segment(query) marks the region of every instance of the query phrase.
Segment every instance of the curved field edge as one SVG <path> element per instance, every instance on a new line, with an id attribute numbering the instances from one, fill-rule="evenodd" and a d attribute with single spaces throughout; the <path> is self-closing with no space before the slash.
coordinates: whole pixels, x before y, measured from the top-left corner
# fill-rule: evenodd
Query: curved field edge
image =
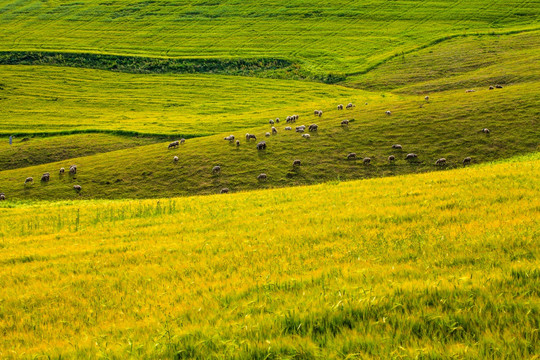
<path id="1" fill-rule="evenodd" d="M 336 86 L 298 81 L 219 75 L 197 74 L 132 74 L 86 69 L 45 66 L 19 66 L 0 66 L 0 103 L 3 109 L 0 115 L 0 134 L 60 133 L 100 131 L 128 135 L 195 137 L 252 127 L 277 116 L 284 117 L 301 111 L 311 111 L 314 106 L 328 107 L 330 102 L 338 101 L 348 103 L 354 97 L 360 97 L 365 101 L 380 101 L 383 95 Z M 386 100 L 393 96 L 386 94 Z"/>
<path id="2" fill-rule="evenodd" d="M 232 192 L 264 188 L 306 185 L 329 181 L 389 176 L 461 167 L 464 157 L 472 157 L 475 164 L 538 151 L 539 129 L 537 125 L 538 97 L 528 84 L 520 84 L 492 91 L 483 88 L 474 93 L 455 91 L 439 93 L 426 102 L 423 97 L 394 98 L 391 102 L 358 103 L 354 110 L 344 111 L 326 108 L 322 118 L 303 113 L 295 125 L 317 123 L 320 129 L 308 139 L 293 131 L 285 131 L 286 123 L 277 124 L 277 135 L 265 137 L 271 125 L 231 132 L 241 141 L 239 145 L 223 140 L 229 133 L 201 138 L 188 139 L 185 144 L 176 149 L 167 150 L 167 142 L 27 168 L 0 172 L 0 192 L 4 192 L 9 200 L 52 200 L 82 198 L 139 198 L 219 193 L 225 187 Z M 267 142 L 268 146 L 265 151 L 256 151 L 255 142 L 244 140 L 246 131 Z M 57 176 L 59 167 L 67 168 L 72 164 L 79 165 L 76 176 Z M 40 183 L 39 179 L 45 171 L 55 175 L 49 183 Z M 435 163 L 438 158 L 447 158 L 446 165 L 436 167 Z M 407 153 L 415 153 L 419 157 L 411 161 L 404 160 Z M 35 179 L 34 185 L 23 185 L 28 175 Z M 347 153 L 357 153 L 357 160 L 347 160 Z M 258 181 L 257 176 L 262 173 L 267 174 L 267 181 Z M 72 185 L 81 185 L 84 190 L 76 194 Z M 344 118 L 352 120 L 348 126 L 339 125 Z M 220 166 L 222 171 L 218 174 L 212 172 L 213 166 Z M 393 144 L 402 144 L 403 150 L 392 149 Z M 301 167 L 292 166 L 295 159 L 301 160 Z M 369 165 L 362 164 L 365 157 L 372 159 Z M 393 163 L 387 159 L 390 155 L 397 157 Z M 482 133 L 482 128 L 491 129 L 489 134 Z M 391 110 L 392 115 L 386 115 L 385 110 Z M 173 161 L 173 156 L 178 156 L 178 162 Z"/>
<path id="3" fill-rule="evenodd" d="M 32 166 L 65 160 L 123 149 L 146 145 L 162 141 L 163 139 L 147 137 L 124 136 L 104 134 L 92 134 L 86 133 L 84 134 L 53 136 L 49 133 L 47 137 L 40 137 L 34 136 L 30 137 L 20 136 L 12 136 L 12 144 L 4 137 L 0 134 L 0 171 L 12 169 Z"/>
<path id="4" fill-rule="evenodd" d="M 274 190 L 176 199 L 60 202 L 18 206 L 0 211 L 0 288 L 3 341 L 0 345 L 0 355 L 8 359 L 41 356 L 69 358 L 115 357 L 174 358 L 206 358 L 217 356 L 235 358 L 321 358 L 415 356 L 477 358 L 500 357 L 531 357 L 538 352 L 540 253 L 537 224 L 540 219 L 540 157 L 538 153 L 499 163 L 444 172 Z"/>

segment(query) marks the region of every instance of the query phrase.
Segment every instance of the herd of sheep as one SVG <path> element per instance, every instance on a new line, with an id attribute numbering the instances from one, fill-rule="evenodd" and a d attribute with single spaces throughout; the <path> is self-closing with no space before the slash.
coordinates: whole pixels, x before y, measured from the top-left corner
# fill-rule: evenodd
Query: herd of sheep
<path id="1" fill-rule="evenodd" d="M 301 133 L 302 138 L 310 139 L 311 135 L 305 132 L 307 127 L 307 132 L 316 132 L 320 127 L 316 124 L 312 124 L 308 126 L 302 125 L 294 127 L 296 132 Z M 271 132 L 266 132 L 264 137 L 269 137 L 278 133 L 278 131 L 274 125 L 280 123 L 280 118 L 268 120 L 271 127 Z M 235 142 L 237 147 L 240 146 L 240 141 L 232 134 L 223 138 L 223 139 L 230 142 Z M 256 150 L 264 150 L 268 147 L 265 141 L 261 141 L 256 144 Z M 337 110 L 352 109 L 355 105 L 352 103 L 348 103 L 345 108 L 342 103 L 337 106 Z M 294 123 L 299 117 L 298 115 L 286 116 L 286 123 Z M 246 141 L 257 140 L 256 135 L 248 133 L 245 135 Z M 408 153 L 404 159 L 411 160 L 418 158 L 418 155 L 414 153 Z M 347 160 L 357 160 L 357 154 L 353 152 L 346 155 Z M 269 175 L 262 173 L 257 176 L 258 181 L 266 181 Z M 435 165 L 446 165 L 446 158 L 440 158 L 435 161 Z M 213 166 L 212 173 L 216 175 L 221 172 L 221 166 Z M 369 156 L 362 159 L 364 165 L 369 165 L 373 162 Z M 472 160 L 471 156 L 463 159 L 463 165 L 470 165 Z M 391 149 L 403 151 L 403 147 L 399 144 L 394 144 Z M 323 114 L 323 110 L 314 110 L 314 116 L 321 117 Z M 293 167 L 301 166 L 301 161 L 297 159 L 293 161 Z M 389 155 L 387 160 L 391 163 L 396 160 L 395 155 Z M 169 144 L 168 149 L 178 146 L 178 140 Z M 342 120 L 340 126 L 349 126 L 349 120 Z M 285 126 L 284 131 L 292 131 L 292 126 Z M 229 188 L 223 188 L 220 193 L 229 193 Z M 488 134 L 490 133 L 489 129 L 483 128 L 481 132 Z M 178 156 L 173 157 L 174 162 L 178 162 Z M 391 111 L 387 110 L 385 115 L 391 115 Z M 429 96 L 425 96 L 424 100 L 429 101 Z M 184 138 L 179 142 L 184 143 Z"/>
<path id="2" fill-rule="evenodd" d="M 271 127 L 271 132 L 266 132 L 264 136 L 269 137 L 278 133 L 277 127 L 272 126 L 280 122 L 279 118 L 269 120 Z M 306 129 L 305 125 L 295 126 L 295 131 L 302 134 L 301 136 L 306 139 L 310 139 L 311 135 L 309 133 L 305 133 Z M 178 148 L 181 145 L 185 144 L 186 139 L 182 139 L 174 141 L 168 144 L 168 149 Z M 238 148 L 240 145 L 240 140 L 236 139 L 232 134 L 223 138 L 224 140 L 235 143 Z M 286 123 L 294 123 L 299 119 L 299 115 L 291 115 L 286 117 Z M 256 146 L 256 150 L 264 150 L 268 147 L 265 141 L 259 141 Z M 45 172 L 41 178 L 41 182 L 45 183 L 50 181 L 50 172 Z M 316 132 L 319 128 L 317 124 L 312 124 L 307 127 L 308 132 Z M 256 135 L 247 133 L 245 137 L 248 142 L 252 140 L 258 141 Z M 357 154 L 353 152 L 347 154 L 346 160 L 357 160 Z M 69 174 L 74 176 L 77 172 L 77 165 L 71 165 L 69 169 Z M 405 160 L 411 160 L 415 159 L 419 156 L 414 153 L 409 153 L 405 156 Z M 435 165 L 446 165 L 446 158 L 440 158 L 435 161 Z M 222 171 L 220 166 L 214 166 L 212 170 L 212 174 L 218 174 Z M 362 159 L 364 165 L 369 165 L 373 162 L 369 156 Z M 258 181 L 263 181 L 267 179 L 267 174 L 262 173 L 257 176 Z M 465 165 L 471 165 L 472 157 L 467 157 L 461 162 Z M 394 144 L 391 149 L 403 151 L 403 147 L 399 144 Z M 27 177 L 24 183 L 25 185 L 34 183 L 33 177 Z M 314 115 L 322 118 L 323 110 L 314 110 Z M 297 159 L 293 161 L 293 167 L 301 166 L 301 161 Z M 396 160 L 395 155 L 389 155 L 387 160 L 391 163 Z M 80 185 L 74 185 L 73 188 L 78 194 L 82 189 Z M 340 126 L 349 126 L 349 120 L 342 120 Z M 489 86 L 489 90 L 498 89 L 503 87 L 499 85 Z M 356 106 L 352 103 L 348 103 L 344 108 L 351 109 Z M 484 128 L 479 131 L 488 135 L 491 130 Z M 6 200 L 5 193 L 0 193 L 0 201 Z M 336 110 L 344 110 L 343 104 L 338 104 Z M 284 131 L 292 131 L 292 126 L 285 126 Z M 59 173 L 61 177 L 65 172 L 65 168 L 60 168 Z M 220 193 L 229 193 L 229 188 L 223 188 Z M 173 160 L 176 164 L 179 160 L 178 156 L 174 156 Z M 392 115 L 391 111 L 387 110 L 385 115 Z M 425 96 L 424 100 L 429 101 L 429 96 Z M 472 89 L 465 92 L 473 92 L 476 91 Z"/>

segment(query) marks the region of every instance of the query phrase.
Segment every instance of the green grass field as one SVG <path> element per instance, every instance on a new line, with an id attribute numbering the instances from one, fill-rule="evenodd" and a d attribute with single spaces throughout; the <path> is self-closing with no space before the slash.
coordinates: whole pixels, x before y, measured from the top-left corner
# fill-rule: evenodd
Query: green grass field
<path id="1" fill-rule="evenodd" d="M 287 58 L 297 61 L 308 71 L 347 73 L 364 70 L 386 58 L 451 35 L 502 32 L 520 29 L 538 28 L 539 8 L 535 2 L 519 0 L 491 0 L 452 1 L 444 0 L 403 1 L 370 0 L 361 2 L 346 0 L 328 2 L 319 0 L 269 1 L 235 1 L 209 2 L 205 1 L 172 3 L 166 0 L 133 2 L 125 0 L 115 0 L 104 3 L 96 0 L 76 1 L 3 0 L 0 4 L 0 31 L 3 35 L 0 44 L 0 50 L 53 50 L 180 57 L 262 57 Z"/>
<path id="2" fill-rule="evenodd" d="M 147 358 L 204 359 L 215 358 L 254 359 L 459 358 L 534 358 L 540 350 L 538 346 L 540 272 L 538 238 L 540 215 L 540 157 L 536 154 L 501 163 L 437 173 L 235 194 L 158 200 L 45 202 L 0 209 L 0 331 L 4 334 L 0 347 L 1 358 Z"/>
<path id="3" fill-rule="evenodd" d="M 270 125 L 233 132 L 240 140 L 240 147 L 223 140 L 223 135 L 189 139 L 177 149 L 167 150 L 167 142 L 30 167 L 0 172 L 0 192 L 4 192 L 11 200 L 97 198 L 139 198 L 218 193 L 222 188 L 228 187 L 232 192 L 255 189 L 310 184 L 339 179 L 346 180 L 439 170 L 446 170 L 461 166 L 462 160 L 469 155 L 477 163 L 538 151 L 540 132 L 537 115 L 540 104 L 538 93 L 528 91 L 530 83 L 491 91 L 486 88 L 468 94 L 462 90 L 433 94 L 428 103 L 422 96 L 385 99 L 366 104 L 359 101 L 354 111 L 326 110 L 322 118 L 301 112 L 297 125 L 317 123 L 320 130 L 307 141 L 298 132 L 283 130 L 287 124 L 279 123 L 277 135 L 267 138 L 263 135 L 270 130 Z M 244 136 L 247 131 L 268 142 L 267 150 L 257 152 L 254 141 L 247 142 Z M 67 168 L 72 164 L 78 165 L 78 172 L 75 178 L 65 175 L 56 177 L 59 167 Z M 40 184 L 39 179 L 45 171 L 56 175 L 47 184 Z M 404 160 L 406 153 L 418 153 L 418 160 L 410 162 Z M 340 126 L 341 119 L 354 116 L 354 121 L 347 127 Z M 443 156 L 448 159 L 446 167 L 435 166 L 435 161 Z M 349 152 L 356 152 L 360 160 L 352 161 L 345 159 Z M 23 185 L 28 175 L 36 179 L 35 185 Z M 269 179 L 264 182 L 256 180 L 259 173 L 266 173 Z M 222 167 L 221 175 L 212 174 L 212 168 L 217 165 Z M 362 164 L 363 157 L 370 157 L 373 161 L 368 167 Z M 81 185 L 84 190 L 79 194 L 73 191 L 73 184 Z M 303 164 L 298 168 L 293 168 L 292 161 L 299 158 Z M 392 150 L 391 146 L 396 143 L 403 145 L 403 151 Z M 392 154 L 398 158 L 391 165 L 387 159 Z M 490 128 L 490 135 L 479 132 L 483 127 Z M 387 108 L 393 112 L 391 116 L 384 115 Z M 179 163 L 173 163 L 173 156 L 179 156 Z"/>
<path id="4" fill-rule="evenodd" d="M 538 359 L 540 325 L 540 3 L 527 0 L 480 0 L 254 1 L 0 0 L 0 359 L 18 359 Z M 293 130 L 295 125 L 319 124 L 308 140 Z M 167 144 L 184 137 L 186 143 L 169 151 Z M 278 116 L 277 134 L 265 136 Z M 337 110 L 337 104 L 355 103 L 352 110 Z M 231 134 L 241 141 L 239 146 L 222 139 Z M 77 164 L 77 175 L 58 173 Z M 285 124 L 286 116 L 299 114 L 297 123 Z M 269 146 L 262 152 L 254 147 L 261 139 Z M 39 182 L 44 172 L 51 172 L 50 182 Z M 404 160 L 408 152 L 419 155 L 414 161 Z M 245 133 L 256 134 L 257 141 L 246 141 Z M 465 157 L 472 157 L 470 166 L 462 164 Z M 357 160 L 346 159 L 354 151 Z"/>

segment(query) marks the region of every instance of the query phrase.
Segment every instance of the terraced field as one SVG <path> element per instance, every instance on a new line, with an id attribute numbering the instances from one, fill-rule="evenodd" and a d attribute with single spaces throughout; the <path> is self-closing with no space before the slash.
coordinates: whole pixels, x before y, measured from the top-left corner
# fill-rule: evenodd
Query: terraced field
<path id="1" fill-rule="evenodd" d="M 537 154 L 506 162 L 436 173 L 246 193 L 167 200 L 48 202 L 4 208 L 0 212 L 0 329 L 4 335 L 0 347 L 1 358 L 173 358 L 177 359 L 350 358 L 533 358 L 540 351 L 538 334 L 540 274 L 539 269 L 538 223 L 540 219 L 540 158 Z"/>

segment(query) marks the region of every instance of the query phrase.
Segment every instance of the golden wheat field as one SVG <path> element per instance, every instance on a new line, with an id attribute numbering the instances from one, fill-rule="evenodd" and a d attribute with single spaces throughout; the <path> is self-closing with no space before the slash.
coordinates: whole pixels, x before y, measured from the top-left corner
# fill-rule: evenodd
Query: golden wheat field
<path id="1" fill-rule="evenodd" d="M 348 182 L 331 182 L 313 186 L 221 195 L 149 200 L 87 201 L 17 204 L 3 207 L 0 213 L 0 358 L 107 358 L 287 359 L 426 358 L 536 358 L 539 352 L 540 290 L 539 252 L 540 190 L 540 157 L 539 153 L 503 162 L 441 172 Z"/>

